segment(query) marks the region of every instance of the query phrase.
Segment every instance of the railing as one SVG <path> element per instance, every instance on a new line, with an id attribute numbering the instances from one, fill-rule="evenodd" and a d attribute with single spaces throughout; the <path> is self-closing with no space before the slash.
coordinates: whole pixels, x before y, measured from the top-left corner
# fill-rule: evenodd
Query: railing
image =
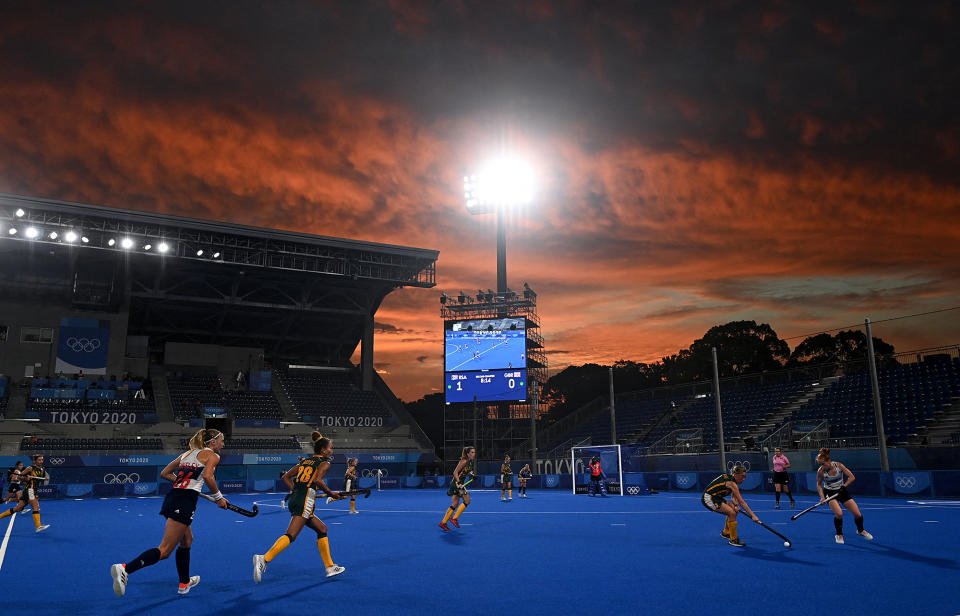
<path id="1" fill-rule="evenodd" d="M 694 429 L 688 428 L 680 428 L 669 433 L 648 448 L 648 454 L 667 454 L 698 453 L 703 451 L 703 428 L 698 428 Z"/>
<path id="2" fill-rule="evenodd" d="M 572 438 L 565 441 L 553 449 L 547 454 L 539 457 L 546 459 L 565 459 L 569 452 L 574 447 L 580 447 L 592 445 L 592 436 L 588 436 L 579 440 L 576 438 Z"/>

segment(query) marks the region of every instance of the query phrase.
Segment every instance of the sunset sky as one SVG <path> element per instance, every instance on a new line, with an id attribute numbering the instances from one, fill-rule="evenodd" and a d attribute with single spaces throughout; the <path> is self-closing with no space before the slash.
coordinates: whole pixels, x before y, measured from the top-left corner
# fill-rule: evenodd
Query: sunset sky
<path id="1" fill-rule="evenodd" d="M 439 294 L 496 287 L 494 218 L 469 216 L 463 204 L 462 177 L 505 149 L 526 156 L 537 170 L 537 199 L 513 216 L 507 244 L 509 287 L 535 289 L 552 370 L 586 362 L 653 361 L 684 348 L 713 325 L 744 318 L 769 323 L 783 338 L 874 320 L 960 306 L 960 9 L 951 2 L 711 2 L 442 1 L 230 2 L 4 2 L 0 8 L 0 191 L 440 250 L 436 290 L 404 289 L 390 295 L 377 315 L 377 367 L 400 398 L 411 400 L 441 388 L 443 363 Z M 903 350 L 960 343 L 960 310 L 877 325 L 874 332 Z"/>

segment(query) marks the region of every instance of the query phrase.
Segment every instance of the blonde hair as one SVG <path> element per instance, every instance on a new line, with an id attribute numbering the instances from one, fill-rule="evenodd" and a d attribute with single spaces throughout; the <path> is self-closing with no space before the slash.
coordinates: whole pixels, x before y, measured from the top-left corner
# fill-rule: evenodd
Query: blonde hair
<path id="1" fill-rule="evenodd" d="M 469 446 L 463 448 L 461 456 L 461 459 L 465 460 L 468 459 L 469 452 L 472 450 L 475 450 L 475 447 Z"/>
<path id="2" fill-rule="evenodd" d="M 205 448 L 207 444 L 221 436 L 222 432 L 212 428 L 210 429 L 201 429 L 190 439 L 189 444 L 191 450 L 196 449 L 201 449 Z"/>
<path id="3" fill-rule="evenodd" d="M 820 449 L 818 454 L 816 460 L 821 463 L 821 464 L 830 459 L 830 449 L 825 447 Z"/>
<path id="4" fill-rule="evenodd" d="M 739 474 L 743 474 L 747 473 L 746 466 L 739 464 L 733 466 L 730 472 L 733 475 Z"/>

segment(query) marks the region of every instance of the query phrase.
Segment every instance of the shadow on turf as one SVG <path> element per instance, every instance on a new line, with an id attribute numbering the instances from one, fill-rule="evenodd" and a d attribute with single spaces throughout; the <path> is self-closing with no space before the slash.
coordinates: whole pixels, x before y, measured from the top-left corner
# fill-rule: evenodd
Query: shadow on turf
<path id="1" fill-rule="evenodd" d="M 869 544 L 847 544 L 848 547 L 865 550 L 874 553 L 904 560 L 927 564 L 937 567 L 957 570 L 960 569 L 960 565 L 957 561 L 940 558 L 926 556 L 879 543 L 875 541 Z"/>
<path id="2" fill-rule="evenodd" d="M 820 567 L 825 565 L 819 562 L 807 561 L 796 558 L 790 556 L 789 548 L 785 548 L 778 550 L 767 550 L 748 546 L 740 549 L 736 552 L 737 556 L 769 561 Z"/>

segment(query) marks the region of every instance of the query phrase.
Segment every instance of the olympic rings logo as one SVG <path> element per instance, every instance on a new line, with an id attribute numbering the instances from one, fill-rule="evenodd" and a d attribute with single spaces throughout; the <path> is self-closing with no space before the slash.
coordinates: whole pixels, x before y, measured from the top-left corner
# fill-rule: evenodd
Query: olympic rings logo
<path id="1" fill-rule="evenodd" d="M 745 460 L 743 461 L 728 461 L 727 466 L 728 471 L 732 471 L 733 468 L 738 465 L 743 466 L 748 473 L 751 469 L 751 463 Z"/>
<path id="2" fill-rule="evenodd" d="M 50 465 L 60 465 L 65 463 L 65 459 L 63 458 L 48 458 L 47 461 Z"/>
<path id="3" fill-rule="evenodd" d="M 101 341 L 96 338 L 83 338 L 71 337 L 67 339 L 66 345 L 74 352 L 92 353 L 101 347 Z"/>
<path id="4" fill-rule="evenodd" d="M 676 477 L 676 482 L 679 487 L 687 487 L 693 483 L 692 477 L 686 474 L 681 474 Z"/>
<path id="5" fill-rule="evenodd" d="M 911 488 L 916 487 L 917 483 L 916 477 L 912 476 L 898 476 L 895 480 L 896 486 L 903 488 Z"/>
<path id="6" fill-rule="evenodd" d="M 361 471 L 361 477 L 371 478 L 372 477 L 385 477 L 389 475 L 387 469 L 365 469 Z"/>
<path id="7" fill-rule="evenodd" d="M 633 495 L 638 495 L 641 489 L 637 486 L 629 486 L 627 489 L 628 494 Z"/>
<path id="8" fill-rule="evenodd" d="M 118 473 L 117 475 L 111 474 L 106 474 L 103 478 L 103 484 L 130 484 L 139 483 L 140 479 L 139 474 L 135 473 L 126 474 L 124 473 Z"/>

